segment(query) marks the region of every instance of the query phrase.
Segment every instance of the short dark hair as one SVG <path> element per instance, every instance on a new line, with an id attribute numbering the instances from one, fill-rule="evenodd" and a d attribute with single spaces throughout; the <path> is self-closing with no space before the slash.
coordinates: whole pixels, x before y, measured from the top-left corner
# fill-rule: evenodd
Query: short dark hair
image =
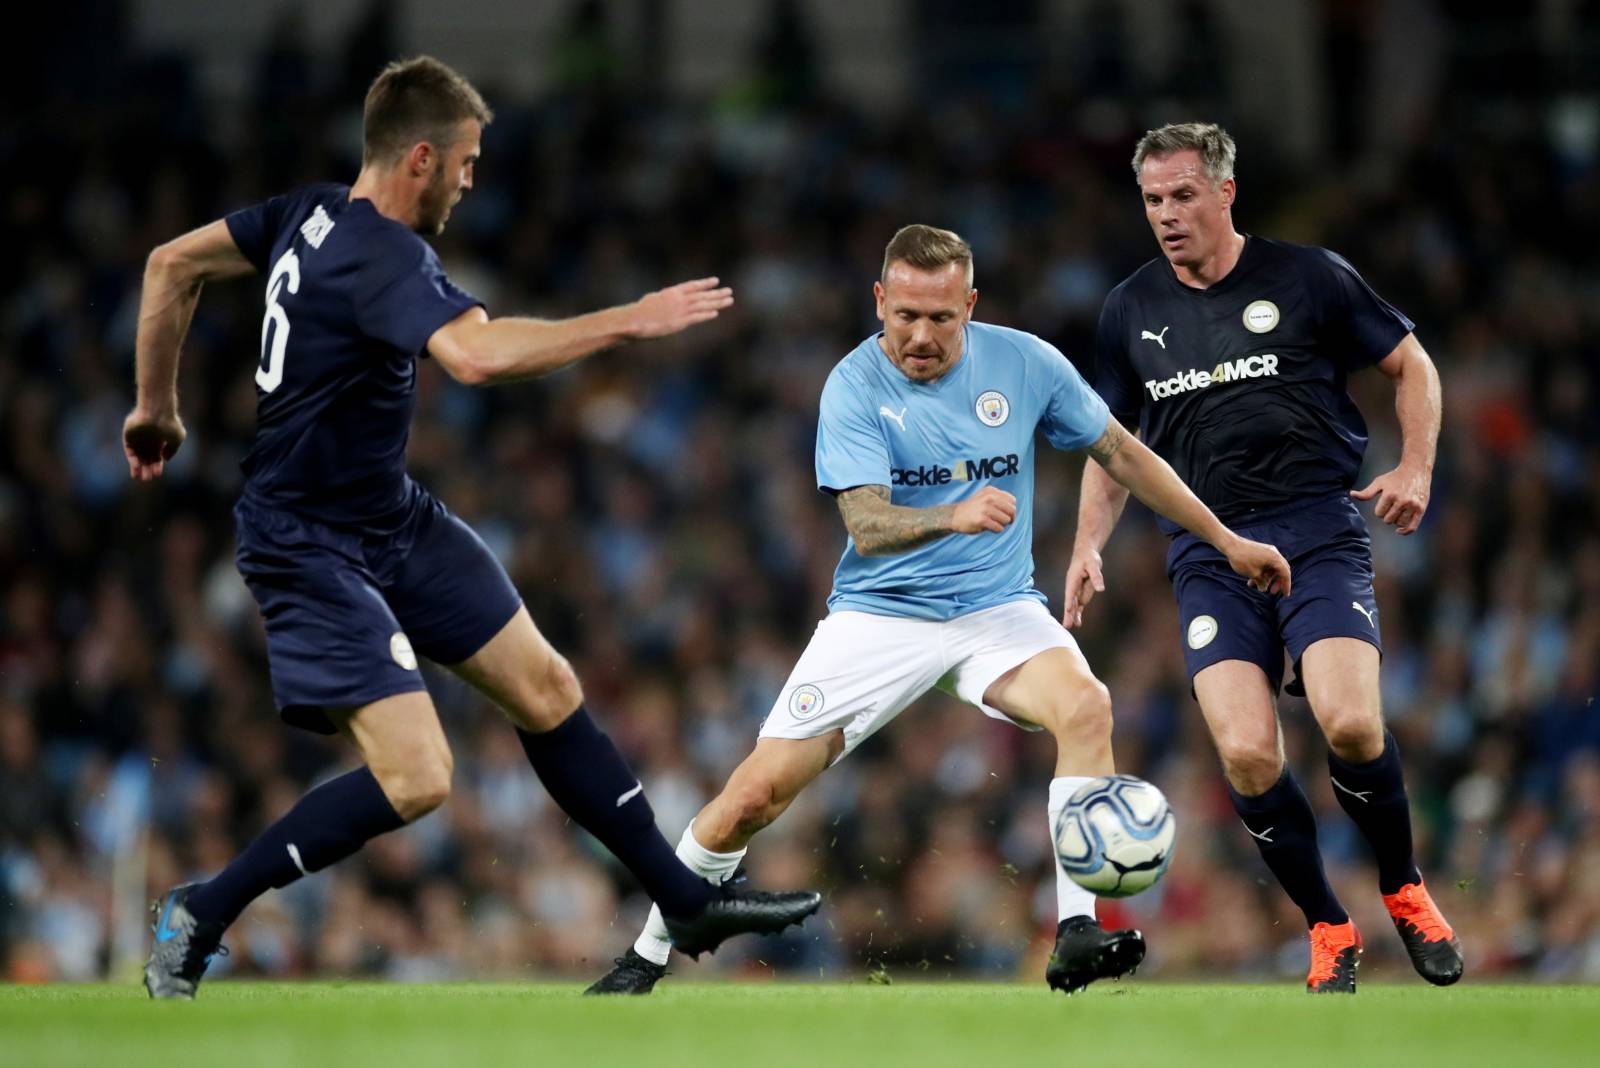
<path id="1" fill-rule="evenodd" d="M 459 73 L 430 55 L 391 62 L 374 81 L 366 96 L 364 107 L 363 164 L 394 162 L 414 144 L 424 140 L 441 147 L 454 141 L 456 125 L 465 120 L 475 119 L 485 126 L 493 121 L 493 113 L 477 90 Z"/>
<path id="2" fill-rule="evenodd" d="M 973 269 L 972 249 L 969 244 L 955 232 L 920 224 L 910 224 L 897 231 L 886 247 L 879 282 L 885 281 L 890 267 L 894 262 L 904 262 L 915 268 L 928 271 L 937 270 L 951 263 L 965 263 L 968 287 L 972 285 Z"/>
<path id="3" fill-rule="evenodd" d="M 1236 146 L 1231 136 L 1219 125 L 1212 123 L 1180 123 L 1167 125 L 1146 132 L 1138 143 L 1132 161 L 1135 176 L 1142 176 L 1142 163 L 1149 157 L 1163 158 L 1181 151 L 1192 150 L 1199 154 L 1202 170 L 1214 188 L 1234 177 Z"/>

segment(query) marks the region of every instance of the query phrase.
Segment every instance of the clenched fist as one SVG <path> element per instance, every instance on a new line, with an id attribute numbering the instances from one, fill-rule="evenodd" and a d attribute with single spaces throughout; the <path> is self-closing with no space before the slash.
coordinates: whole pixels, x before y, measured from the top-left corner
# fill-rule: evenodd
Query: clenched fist
<path id="1" fill-rule="evenodd" d="M 1223 551 L 1229 564 L 1235 572 L 1246 578 L 1251 587 L 1264 593 L 1281 595 L 1286 598 L 1290 596 L 1292 579 L 1290 566 L 1275 546 L 1236 537 Z"/>
<path id="2" fill-rule="evenodd" d="M 985 532 L 1000 533 L 1015 520 L 1017 508 L 1015 496 L 993 487 L 984 487 L 978 493 L 956 504 L 951 520 L 951 529 L 960 534 L 971 535 Z"/>
<path id="3" fill-rule="evenodd" d="M 130 476 L 139 481 L 150 481 L 163 474 L 165 462 L 173 457 L 185 440 L 186 430 L 181 420 L 175 412 L 155 413 L 136 408 L 126 417 L 123 430 L 125 455 L 129 464 Z"/>

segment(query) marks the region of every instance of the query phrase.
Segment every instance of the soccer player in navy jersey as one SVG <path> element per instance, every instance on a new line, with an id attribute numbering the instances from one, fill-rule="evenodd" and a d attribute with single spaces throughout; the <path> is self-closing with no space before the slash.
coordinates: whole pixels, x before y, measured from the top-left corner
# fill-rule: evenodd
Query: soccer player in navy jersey
<path id="1" fill-rule="evenodd" d="M 226 929 L 255 897 L 346 858 L 368 840 L 418 819 L 443 803 L 449 792 L 453 757 L 418 668 L 418 655 L 445 665 L 495 702 L 513 723 L 535 771 L 560 806 L 620 858 L 662 908 L 677 945 L 698 954 L 741 932 L 774 932 L 816 911 L 817 893 L 731 893 L 688 870 L 657 831 L 651 807 L 618 751 L 584 711 L 580 686 L 568 662 L 539 633 L 498 561 L 476 535 L 403 470 L 418 358 L 432 356 L 456 381 L 480 386 L 546 374 L 625 341 L 669 335 L 713 318 L 733 300 L 714 278 L 686 282 L 625 305 L 561 321 L 489 317 L 478 300 L 451 284 L 423 234 L 437 234 L 472 181 L 482 131 L 493 115 L 470 83 L 436 59 L 421 57 L 389 65 L 365 98 L 363 167 L 354 185 L 309 186 L 232 214 L 155 249 L 146 268 L 136 348 L 137 401 L 123 428 L 130 473 L 141 482 L 157 478 L 185 438 L 175 387 L 179 350 L 204 282 L 261 272 L 267 277 L 257 383 L 258 425 L 236 514 L 238 565 L 264 616 L 275 700 L 286 723 L 350 739 L 365 765 L 316 787 L 212 879 L 163 894 L 145 984 L 151 996 L 191 998 Z"/>
<path id="2" fill-rule="evenodd" d="M 1441 411 L 1439 376 L 1405 316 L 1381 299 L 1343 258 L 1323 249 L 1239 234 L 1233 226 L 1235 144 L 1216 124 L 1168 125 L 1145 134 L 1132 157 L 1147 217 L 1163 252 L 1116 287 L 1105 301 L 1096 339 L 1096 387 L 1118 420 L 1137 422 L 1142 441 L 1169 462 L 1218 516 L 1245 537 L 1276 544 L 1295 568 L 1292 597 L 1261 593 L 1238 580 L 1213 548 L 1163 520 L 1161 527 L 1172 539 L 1166 566 L 1177 596 L 1192 687 L 1221 758 L 1232 802 L 1265 861 L 1307 920 L 1312 953 L 1307 990 L 1353 993 L 1362 938 L 1324 876 L 1312 809 L 1284 758 L 1276 701 L 1287 652 L 1296 673 L 1288 692 L 1305 695 L 1330 747 L 1328 761 L 1334 793 L 1374 850 L 1383 900 L 1418 972 L 1431 983 L 1449 985 L 1464 971 L 1460 943 L 1426 890 L 1416 864 L 1400 756 L 1381 718 L 1379 679 L 1381 646 L 1367 528 L 1353 501 L 1376 499 L 1376 516 L 1405 536 L 1416 531 L 1427 508 Z M 1100 555 L 1128 495 L 1091 460 L 1085 467 L 1076 540 L 1066 586 L 1067 624 L 1076 627 L 1102 581 Z M 1398 467 L 1354 490 L 1367 439 L 1366 423 L 1346 392 L 1347 376 L 1373 365 L 1393 383 L 1404 448 Z"/>

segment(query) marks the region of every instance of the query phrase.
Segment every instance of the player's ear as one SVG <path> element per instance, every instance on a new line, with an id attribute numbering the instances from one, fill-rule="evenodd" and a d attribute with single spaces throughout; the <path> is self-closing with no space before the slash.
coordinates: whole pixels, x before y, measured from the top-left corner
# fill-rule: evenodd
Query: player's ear
<path id="1" fill-rule="evenodd" d="M 1236 197 L 1237 186 L 1235 178 L 1229 178 L 1222 183 L 1219 189 L 1224 207 L 1231 207 Z"/>
<path id="2" fill-rule="evenodd" d="M 420 141 L 412 146 L 407 156 L 407 161 L 411 175 L 422 176 L 429 174 L 432 168 L 438 165 L 438 158 L 433 145 L 427 141 Z"/>
<path id="3" fill-rule="evenodd" d="M 970 320 L 978 298 L 978 292 L 976 288 L 970 288 L 966 306 L 966 318 L 969 322 Z"/>
<path id="4" fill-rule="evenodd" d="M 877 317 L 882 321 L 886 321 L 885 291 L 881 281 L 875 281 L 873 287 L 874 297 L 875 295 Z"/>

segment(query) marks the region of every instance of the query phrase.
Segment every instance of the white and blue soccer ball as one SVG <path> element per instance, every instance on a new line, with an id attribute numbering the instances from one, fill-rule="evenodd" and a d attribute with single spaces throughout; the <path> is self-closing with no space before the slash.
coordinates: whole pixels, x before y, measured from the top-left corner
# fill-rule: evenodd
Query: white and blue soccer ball
<path id="1" fill-rule="evenodd" d="M 1099 896 L 1117 898 L 1130 896 L 1149 888 L 1159 880 L 1170 862 L 1176 837 L 1176 819 L 1162 791 L 1146 781 L 1122 774 L 1092 779 L 1073 793 L 1054 827 L 1055 848 L 1063 868 L 1075 882 Z"/>

